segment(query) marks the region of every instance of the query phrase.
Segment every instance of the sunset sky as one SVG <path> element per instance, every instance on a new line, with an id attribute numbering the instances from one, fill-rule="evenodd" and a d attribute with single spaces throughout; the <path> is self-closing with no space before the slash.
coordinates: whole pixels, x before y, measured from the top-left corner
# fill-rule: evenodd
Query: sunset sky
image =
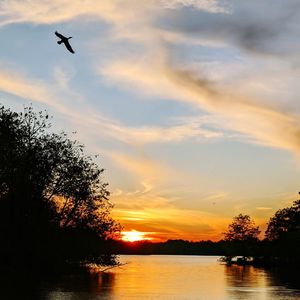
<path id="1" fill-rule="evenodd" d="M 290 0 L 100 0 L 0 0 L 0 103 L 17 111 L 31 103 L 37 110 L 46 109 L 53 117 L 54 131 L 65 131 L 86 145 L 87 154 L 99 154 L 98 163 L 106 170 L 104 180 L 109 182 L 114 217 L 122 223 L 125 231 L 142 231 L 145 238 L 161 239 L 218 240 L 234 216 L 240 213 L 250 214 L 263 230 L 269 217 L 278 209 L 291 204 L 298 197 L 300 169 L 300 1 Z M 70 42 L 76 54 L 71 54 L 63 46 L 57 44 L 56 30 L 67 36 L 73 36 Z"/>

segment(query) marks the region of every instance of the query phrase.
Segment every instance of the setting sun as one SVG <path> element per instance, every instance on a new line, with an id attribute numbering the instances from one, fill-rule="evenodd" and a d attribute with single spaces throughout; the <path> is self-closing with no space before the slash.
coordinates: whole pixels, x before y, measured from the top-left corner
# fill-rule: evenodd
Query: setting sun
<path id="1" fill-rule="evenodd" d="M 125 241 L 132 242 L 144 240 L 149 240 L 152 238 L 146 237 L 145 236 L 146 232 L 135 231 L 137 230 L 132 230 L 130 231 L 124 231 L 121 233 L 122 237 L 122 240 Z"/>

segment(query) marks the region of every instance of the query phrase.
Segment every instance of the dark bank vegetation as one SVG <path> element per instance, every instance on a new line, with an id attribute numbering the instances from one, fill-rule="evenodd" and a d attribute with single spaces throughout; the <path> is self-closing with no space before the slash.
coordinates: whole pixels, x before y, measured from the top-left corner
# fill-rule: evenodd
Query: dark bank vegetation
<path id="1" fill-rule="evenodd" d="M 127 254 L 150 255 L 225 255 L 225 245 L 224 241 L 215 242 L 211 241 L 198 241 L 196 242 L 179 239 L 177 240 L 168 240 L 164 242 L 139 241 L 132 242 L 118 241 L 110 241 L 111 245 L 115 252 L 119 254 Z"/>
<path id="2" fill-rule="evenodd" d="M 223 260 L 228 263 L 231 263 L 234 257 L 238 257 L 237 262 L 244 264 L 248 263 L 250 260 L 250 258 L 256 257 L 259 253 L 258 246 L 260 242 L 259 239 L 259 235 L 261 232 L 249 215 L 238 214 L 240 215 L 234 217 L 232 223 L 228 227 L 227 231 L 223 233 L 224 237 L 224 241 L 226 242 L 225 256 Z"/>
<path id="3" fill-rule="evenodd" d="M 250 264 L 262 266 L 300 266 L 300 200 L 296 200 L 290 207 L 279 209 L 274 216 L 270 218 L 265 235 L 263 240 L 258 239 L 259 230 L 249 216 L 240 215 L 234 218 L 233 222 L 229 226 L 227 231 L 224 235 L 224 241 L 228 243 L 225 250 L 224 262 L 232 263 L 234 257 L 240 257 L 234 262 L 240 264 Z"/>
<path id="4" fill-rule="evenodd" d="M 229 242 L 224 260 L 231 264 L 233 256 L 241 256 L 236 263 L 272 266 L 289 266 L 300 265 L 300 199 L 293 202 L 292 206 L 278 210 L 273 217 L 270 218 L 263 241 L 258 239 L 259 232 L 259 228 L 255 226 L 254 222 L 247 216 L 240 215 L 233 220 L 224 236 L 226 236 L 224 240 Z"/>
<path id="5" fill-rule="evenodd" d="M 1 106 L 0 111 L 0 210 L 1 266 L 33 268 L 65 268 L 87 262 L 92 262 L 104 265 L 116 264 L 116 257 L 107 252 L 106 241 L 120 230 L 120 226 L 111 218 L 110 213 L 112 206 L 108 199 L 109 195 L 106 183 L 102 181 L 103 169 L 93 162 L 93 159 L 85 154 L 83 146 L 76 141 L 69 139 L 65 133 L 52 133 L 48 114 L 44 112 L 35 113 L 31 107 L 24 108 L 24 112 L 17 113 Z"/>

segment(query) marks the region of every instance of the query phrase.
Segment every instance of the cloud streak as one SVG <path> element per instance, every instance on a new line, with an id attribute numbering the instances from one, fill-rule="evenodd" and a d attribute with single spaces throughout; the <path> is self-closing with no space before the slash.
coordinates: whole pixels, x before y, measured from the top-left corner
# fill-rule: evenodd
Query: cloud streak
<path id="1" fill-rule="evenodd" d="M 300 152 L 300 127 L 299 116 L 283 110 L 277 105 L 266 104 L 262 99 L 247 99 L 246 95 L 237 94 L 233 91 L 229 91 L 221 87 L 195 72 L 177 68 L 168 63 L 164 63 L 159 60 L 155 61 L 149 71 L 148 64 L 144 61 L 133 64 L 121 62 L 108 65 L 101 70 L 102 75 L 109 81 L 124 85 L 124 87 L 146 94 L 148 97 L 155 96 L 160 98 L 164 97 L 197 106 L 216 116 L 219 127 L 228 130 L 242 133 L 249 138 L 248 140 L 262 145 L 284 149 L 288 150 L 298 155 Z M 214 137 L 213 133 L 207 136 Z M 179 132 L 173 131 L 175 135 Z M 155 137 L 154 131 L 152 137 Z"/>
<path id="2" fill-rule="evenodd" d="M 299 45 L 296 41 L 296 37 L 299 32 L 299 28 L 298 24 L 300 3 L 290 0 L 285 1 L 285 5 L 282 7 L 282 1 L 278 0 L 273 0 L 270 6 L 270 1 L 266 0 L 258 1 L 246 1 L 232 0 L 230 3 L 230 14 L 208 14 L 201 11 L 195 11 L 186 10 L 181 13 L 172 15 L 169 19 L 169 23 L 164 23 L 163 27 L 195 37 L 211 40 L 221 41 L 229 46 L 235 46 L 255 53 L 281 55 L 297 55 L 299 52 Z"/>
<path id="3" fill-rule="evenodd" d="M 210 12 L 225 12 L 224 7 L 216 0 L 173 0 L 169 1 L 161 0 L 150 0 L 146 1 L 132 0 L 104 0 L 97 2 L 90 0 L 73 0 L 71 3 L 67 0 L 4 0 L 0 4 L 0 24 L 4 25 L 14 23 L 27 22 L 41 24 L 51 24 L 61 22 L 65 22 L 79 17 L 83 17 L 87 16 L 97 18 L 120 25 L 126 23 L 139 22 L 143 23 L 152 15 L 148 12 L 155 12 L 164 8 L 191 7 Z"/>
<path id="4" fill-rule="evenodd" d="M 300 153 L 300 127 L 299 116 L 284 112 L 275 107 L 268 106 L 263 104 L 238 97 L 232 93 L 216 89 L 206 80 L 197 78 L 196 75 L 188 71 L 184 71 L 168 67 L 167 73 L 172 81 L 198 99 L 200 105 L 204 107 L 209 111 L 218 114 L 226 120 L 224 126 L 236 131 L 239 131 L 250 136 L 258 142 L 268 146 L 282 148 L 289 150 L 299 155 Z"/>
<path id="5" fill-rule="evenodd" d="M 37 80 L 33 78 L 28 78 L 28 76 L 23 75 L 18 72 L 14 70 L 8 70 L 2 69 L 0 73 L 0 91 L 20 97 L 24 99 L 28 99 L 31 101 L 35 101 L 46 105 L 52 107 L 61 112 L 67 113 L 68 111 L 64 105 L 59 102 L 59 97 L 56 92 L 53 92 L 53 88 L 41 80 Z"/>

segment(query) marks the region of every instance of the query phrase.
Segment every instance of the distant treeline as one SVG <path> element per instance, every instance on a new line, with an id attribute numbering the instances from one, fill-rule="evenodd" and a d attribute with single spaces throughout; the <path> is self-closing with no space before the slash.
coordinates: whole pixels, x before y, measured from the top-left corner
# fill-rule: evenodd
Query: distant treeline
<path id="1" fill-rule="evenodd" d="M 181 240 L 168 240 L 165 242 L 153 243 L 155 242 L 143 241 L 129 242 L 112 240 L 107 243 L 107 250 L 116 254 L 143 255 L 210 255 L 223 256 L 225 262 L 231 263 L 232 261 L 228 261 L 225 259 L 232 259 L 235 257 L 241 257 L 240 264 L 246 264 L 251 263 L 251 264 L 271 266 L 280 265 L 289 265 L 300 264 L 300 259 L 299 255 L 300 251 L 300 245 L 299 241 L 269 241 L 265 240 L 261 241 L 227 241 L 223 240 L 215 242 L 211 241 L 200 241 L 196 242 Z M 243 262 L 243 256 L 245 259 Z M 250 258 L 252 259 L 250 263 Z"/>
<path id="2" fill-rule="evenodd" d="M 227 243 L 223 241 L 216 242 L 208 241 L 204 241 L 194 242 L 182 240 L 167 240 L 169 241 L 156 243 L 147 241 L 137 241 L 133 242 L 117 241 L 111 241 L 110 247 L 117 254 L 127 254 L 150 255 L 162 254 L 167 255 L 225 255 L 226 253 L 225 248 Z"/>

